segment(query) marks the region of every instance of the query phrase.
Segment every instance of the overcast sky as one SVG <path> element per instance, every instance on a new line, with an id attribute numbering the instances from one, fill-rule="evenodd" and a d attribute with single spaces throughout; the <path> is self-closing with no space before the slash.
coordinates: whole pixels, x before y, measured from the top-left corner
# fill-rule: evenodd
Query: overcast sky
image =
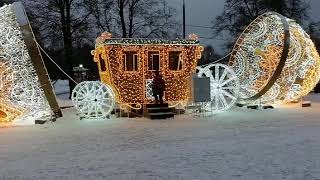
<path id="1" fill-rule="evenodd" d="M 185 0 L 186 4 L 186 25 L 204 26 L 208 26 L 208 27 L 212 26 L 212 20 L 218 15 L 222 13 L 224 5 L 225 0 Z M 193 27 L 187 26 L 186 29 L 186 34 L 194 33 L 201 37 L 207 37 L 205 38 L 200 38 L 201 43 L 206 45 L 210 44 L 221 54 L 225 53 L 220 47 L 224 40 L 214 39 L 205 39 L 212 37 L 212 30 L 210 29 Z M 305 0 L 311 3 L 310 15 L 313 20 L 317 22 L 320 21 L 320 0 Z M 182 4 L 183 0 L 168 0 L 171 5 L 178 10 L 178 15 L 181 14 L 181 20 L 182 18 Z"/>

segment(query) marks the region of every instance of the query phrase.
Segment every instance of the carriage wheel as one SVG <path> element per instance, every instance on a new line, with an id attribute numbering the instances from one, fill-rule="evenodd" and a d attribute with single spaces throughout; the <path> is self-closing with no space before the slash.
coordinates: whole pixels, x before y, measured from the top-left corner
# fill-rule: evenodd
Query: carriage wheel
<path id="1" fill-rule="evenodd" d="M 240 84 L 238 79 L 235 73 L 232 69 L 227 66 L 223 64 L 211 64 L 207 66 L 200 69 L 198 73 L 198 77 L 209 77 L 210 79 L 210 93 L 211 99 L 210 103 L 207 103 L 206 108 L 209 111 L 216 113 L 230 109 L 236 102 L 238 98 Z"/>
<path id="2" fill-rule="evenodd" d="M 109 86 L 97 81 L 84 81 L 86 82 L 82 82 L 75 87 L 72 93 L 72 100 L 75 107 L 80 112 L 82 117 L 87 118 L 91 118 L 98 119 L 105 118 L 110 114 L 113 109 L 115 105 L 115 96 L 112 89 Z"/>

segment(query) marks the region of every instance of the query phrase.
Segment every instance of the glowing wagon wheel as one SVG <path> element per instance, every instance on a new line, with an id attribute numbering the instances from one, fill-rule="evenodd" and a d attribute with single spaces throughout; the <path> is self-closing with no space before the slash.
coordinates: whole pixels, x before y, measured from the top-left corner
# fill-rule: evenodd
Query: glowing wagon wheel
<path id="1" fill-rule="evenodd" d="M 114 107 L 115 103 L 115 96 L 112 89 L 109 86 L 97 81 L 84 81 L 86 82 L 82 82 L 75 87 L 72 93 L 72 100 L 75 107 L 80 112 L 82 117 L 84 118 L 95 119 L 100 119 L 105 118 L 110 114 Z"/>
<path id="2" fill-rule="evenodd" d="M 211 102 L 207 104 L 206 109 L 215 113 L 216 113 L 230 109 L 236 102 L 238 98 L 239 91 L 240 85 L 239 81 L 235 73 L 232 69 L 227 66 L 223 64 L 211 64 L 207 66 L 200 69 L 199 68 L 198 76 L 201 77 L 209 77 L 210 79 L 210 90 Z"/>

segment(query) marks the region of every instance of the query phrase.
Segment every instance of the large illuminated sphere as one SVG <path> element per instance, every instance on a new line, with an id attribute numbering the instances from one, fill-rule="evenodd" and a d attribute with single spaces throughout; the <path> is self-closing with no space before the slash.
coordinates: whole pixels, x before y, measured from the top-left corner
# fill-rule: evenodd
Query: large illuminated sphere
<path id="1" fill-rule="evenodd" d="M 278 13 L 270 12 L 260 16 L 249 25 L 240 36 L 235 45 L 230 58 L 229 64 L 234 70 L 240 81 L 240 98 L 249 101 L 261 101 L 267 103 L 283 103 L 298 99 L 303 96 L 307 95 L 314 87 L 318 83 L 320 76 L 320 57 L 315 47 L 308 34 L 293 20 L 284 17 Z"/>

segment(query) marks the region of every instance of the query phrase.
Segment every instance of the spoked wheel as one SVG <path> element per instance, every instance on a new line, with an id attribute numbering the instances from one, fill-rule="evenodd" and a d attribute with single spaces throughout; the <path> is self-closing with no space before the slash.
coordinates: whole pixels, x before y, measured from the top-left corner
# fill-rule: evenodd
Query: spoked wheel
<path id="1" fill-rule="evenodd" d="M 97 81 L 84 81 L 86 82 L 82 82 L 75 87 L 72 93 L 72 100 L 75 107 L 80 112 L 82 117 L 92 119 L 100 119 L 105 118 L 110 114 L 113 109 L 115 105 L 115 96 L 112 89 L 109 86 Z"/>
<path id="2" fill-rule="evenodd" d="M 216 113 L 230 109 L 236 102 L 238 98 L 240 84 L 239 86 L 239 81 L 235 73 L 232 69 L 227 66 L 223 64 L 211 64 L 207 66 L 200 69 L 198 73 L 198 77 L 209 77 L 210 79 L 210 93 L 211 99 L 210 103 L 207 103 L 206 108 L 209 111 Z"/>

